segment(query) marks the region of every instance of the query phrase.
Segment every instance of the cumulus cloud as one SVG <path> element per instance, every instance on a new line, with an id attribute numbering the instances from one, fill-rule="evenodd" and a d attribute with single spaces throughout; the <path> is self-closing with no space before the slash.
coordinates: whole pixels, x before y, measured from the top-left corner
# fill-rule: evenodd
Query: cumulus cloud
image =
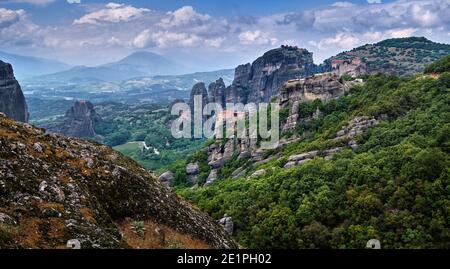
<path id="1" fill-rule="evenodd" d="M 256 31 L 247 31 L 240 33 L 238 37 L 241 43 L 242 44 L 246 45 L 250 45 L 254 44 L 259 45 L 269 44 L 274 45 L 278 42 L 278 39 L 273 37 L 269 37 L 269 35 L 259 30 L 254 30 Z"/>
<path id="2" fill-rule="evenodd" d="M 15 23 L 16 23 L 25 15 L 25 11 L 21 9 L 19 10 L 11 10 L 3 8 L 0 8 L 0 28 L 3 28 L 8 27 Z"/>
<path id="3" fill-rule="evenodd" d="M 147 48 L 160 52 L 174 54 L 184 51 L 202 53 L 208 49 L 216 53 L 225 52 L 234 54 L 243 53 L 245 57 L 256 56 L 271 48 L 283 44 L 293 44 L 310 49 L 318 61 L 344 50 L 368 43 L 374 43 L 386 38 L 422 35 L 441 42 L 450 39 L 450 0 L 426 0 L 368 1 L 374 5 L 358 4 L 354 1 L 338 0 L 329 5 L 298 11 L 258 16 L 216 16 L 200 12 L 191 6 L 185 6 L 166 12 L 151 10 L 145 7 L 119 3 L 79 6 L 78 8 L 89 7 L 85 14 L 74 20 L 72 24 L 54 27 L 35 25 L 23 10 L 0 9 L 0 49 L 17 44 L 50 51 L 69 51 L 80 54 L 87 50 L 102 52 L 111 49 L 122 51 L 122 55 L 134 50 Z M 50 3 L 52 0 L 19 0 L 37 4 Z M 63 0 L 70 3 L 87 2 L 80 0 Z"/>
<path id="4" fill-rule="evenodd" d="M 182 33 L 171 32 L 165 31 L 160 31 L 153 33 L 150 32 L 150 30 L 145 30 L 135 37 L 135 38 L 132 42 L 134 46 L 138 48 L 155 47 L 164 48 L 176 45 L 180 46 L 189 47 L 197 45 L 203 40 L 194 34 Z"/>
<path id="5" fill-rule="evenodd" d="M 74 21 L 73 24 L 95 24 L 112 22 L 115 23 L 121 22 L 125 22 L 142 17 L 145 13 L 151 10 L 144 8 L 137 8 L 130 5 L 121 4 L 113 3 L 108 3 L 102 9 L 89 13 Z"/>
<path id="6" fill-rule="evenodd" d="M 166 17 L 162 19 L 159 25 L 165 28 L 170 28 L 189 25 L 201 25 L 207 22 L 211 19 L 211 15 L 197 13 L 192 6 L 185 6 L 183 7 L 172 12 L 172 11 L 168 12 Z"/>
<path id="7" fill-rule="evenodd" d="M 383 1 L 379 0 L 368 0 L 366 1 L 370 4 L 379 4 Z"/>
<path id="8" fill-rule="evenodd" d="M 331 5 L 333 7 L 344 8 L 353 7 L 354 5 L 353 3 L 344 1 L 339 1 L 341 2 L 336 2 Z"/>
<path id="9" fill-rule="evenodd" d="M 345 50 L 350 49 L 354 47 L 360 43 L 360 39 L 356 36 L 354 34 L 342 32 L 338 32 L 335 36 L 329 37 L 322 39 L 318 42 L 313 42 L 315 41 L 310 42 L 310 44 L 320 49 L 322 49 L 328 47 L 338 47 Z"/>

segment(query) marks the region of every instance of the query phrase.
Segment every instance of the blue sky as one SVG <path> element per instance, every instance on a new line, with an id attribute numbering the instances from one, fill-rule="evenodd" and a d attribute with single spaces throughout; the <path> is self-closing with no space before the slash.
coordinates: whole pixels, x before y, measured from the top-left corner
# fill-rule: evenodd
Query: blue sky
<path id="1" fill-rule="evenodd" d="M 386 38 L 412 36 L 424 36 L 435 41 L 450 43 L 450 0 L 362 0 L 336 1 L 322 0 L 310 1 L 288 0 L 281 1 L 267 0 L 193 0 L 189 1 L 125 0 L 0 0 L 0 50 L 14 53 L 52 58 L 76 65 L 93 65 L 114 61 L 135 51 L 146 50 L 161 54 L 181 62 L 195 71 L 200 71 L 230 67 L 253 60 L 269 49 L 285 44 L 296 45 L 312 51 L 317 62 L 344 50 L 368 43 L 374 43 Z"/>

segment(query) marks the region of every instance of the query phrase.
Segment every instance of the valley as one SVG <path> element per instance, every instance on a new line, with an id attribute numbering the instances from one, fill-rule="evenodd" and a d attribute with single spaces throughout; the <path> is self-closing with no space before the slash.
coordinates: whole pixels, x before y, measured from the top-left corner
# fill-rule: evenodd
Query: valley
<path id="1" fill-rule="evenodd" d="M 362 249 L 373 237 L 381 241 L 383 248 L 449 248 L 449 179 L 450 73 L 449 66 L 450 45 L 437 43 L 418 37 L 387 39 L 338 54 L 316 65 L 311 52 L 300 47 L 283 45 L 265 52 L 251 63 L 241 64 L 234 69 L 186 74 L 155 75 L 142 72 L 147 68 L 145 57 L 130 57 L 116 63 L 97 67 L 103 70 L 77 67 L 66 71 L 29 78 L 19 84 L 8 65 L 3 63 L 6 83 L 0 85 L 18 105 L 11 106 L 3 97 L 0 107 L 5 114 L 0 115 L 0 150 L 1 200 L 0 247 L 25 248 L 60 247 L 70 238 L 80 238 L 87 248 L 211 248 L 288 249 Z M 204 102 L 256 104 L 272 102 L 280 106 L 280 126 L 275 126 L 281 135 L 277 147 L 268 150 L 261 147 L 262 137 L 251 138 L 175 139 L 169 128 L 178 115 L 170 115 L 170 108 L 176 102 L 183 102 L 192 108 L 195 94 Z M 124 68 L 137 75 L 111 78 L 110 74 Z M 27 172 L 17 168 L 32 163 L 34 168 Z M 19 209 L 23 204 L 32 209 L 23 214 Z M 32 229 L 50 224 L 50 231 Z M 132 68 L 125 62 L 131 59 L 139 64 Z M 38 238 L 29 238 L 26 232 L 31 229 Z M 6 116 L 29 123 L 16 123 Z M 168 237 L 162 241 L 161 228 Z"/>

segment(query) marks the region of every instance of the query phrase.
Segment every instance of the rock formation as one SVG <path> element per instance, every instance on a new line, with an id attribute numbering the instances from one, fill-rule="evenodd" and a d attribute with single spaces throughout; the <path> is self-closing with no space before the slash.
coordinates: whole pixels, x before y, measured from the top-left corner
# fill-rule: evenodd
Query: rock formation
<path id="1" fill-rule="evenodd" d="M 191 163 L 187 165 L 186 169 L 186 173 L 188 177 L 189 182 L 194 185 L 195 184 L 197 183 L 198 175 L 200 171 L 199 166 L 197 163 Z"/>
<path id="2" fill-rule="evenodd" d="M 168 171 L 160 175 L 159 179 L 162 183 L 168 187 L 170 187 L 172 181 L 174 177 L 173 173 L 170 171 Z"/>
<path id="3" fill-rule="evenodd" d="M 348 145 L 352 148 L 355 149 L 358 147 L 358 143 L 355 139 L 356 136 L 362 134 L 366 129 L 379 123 L 379 121 L 373 117 L 363 116 L 361 117 L 356 117 L 347 124 L 349 125 L 344 126 L 341 130 L 337 132 L 336 137 L 336 139 L 343 139 L 348 141 Z"/>
<path id="4" fill-rule="evenodd" d="M 95 129 L 95 125 L 101 118 L 97 115 L 93 104 L 88 101 L 80 100 L 82 101 L 76 101 L 72 107 L 67 111 L 63 119 L 47 126 L 42 126 L 53 132 L 73 137 L 86 138 L 92 138 L 96 136 Z"/>
<path id="5" fill-rule="evenodd" d="M 201 97 L 202 105 L 203 106 L 208 103 L 208 93 L 206 89 L 205 84 L 202 82 L 197 82 L 193 87 L 191 91 L 190 96 L 189 104 L 192 112 L 194 111 L 194 98 L 195 96 L 199 96 Z"/>
<path id="6" fill-rule="evenodd" d="M 280 104 L 283 108 L 287 104 L 299 101 L 305 102 L 308 101 L 313 101 L 317 99 L 326 102 L 334 98 L 342 96 L 349 87 L 340 81 L 339 77 L 337 75 L 329 73 L 315 75 L 300 79 L 290 80 L 281 87 L 279 91 L 280 100 Z"/>
<path id="7" fill-rule="evenodd" d="M 132 222 L 152 223 L 170 230 L 179 237 L 200 240 L 213 248 L 237 248 L 238 246 L 219 224 L 206 214 L 199 211 L 165 187 L 157 178 L 131 160 L 105 146 L 78 139 L 51 134 L 26 124 L 22 124 L 0 115 L 0 215 L 0 248 L 85 248 L 126 248 L 132 246 L 133 240 L 127 241 L 130 235 L 127 231 Z M 150 230 L 147 236 L 153 236 Z"/>
<path id="8" fill-rule="evenodd" d="M 285 108 L 290 108 L 289 115 L 285 124 L 282 128 L 282 131 L 286 131 L 294 129 L 300 118 L 304 117 L 304 115 L 299 115 L 299 103 L 308 101 L 321 100 L 322 102 L 326 102 L 344 95 L 348 90 L 356 85 L 363 83 L 362 80 L 346 81 L 342 81 L 339 76 L 333 73 L 325 73 L 319 74 L 300 79 L 290 80 L 281 87 L 279 91 L 279 97 L 280 107 Z M 315 113 L 319 116 L 320 110 Z"/>
<path id="9" fill-rule="evenodd" d="M 269 51 L 257 59 L 251 64 L 240 65 L 235 70 L 235 76 L 233 84 L 224 89 L 222 84 L 219 80 L 210 85 L 209 100 L 224 101 L 230 103 L 251 103 L 268 102 L 277 92 L 280 86 L 290 79 L 305 77 L 316 73 L 316 67 L 313 62 L 312 53 L 308 52 L 307 50 L 289 46 L 284 46 Z"/>
<path id="10" fill-rule="evenodd" d="M 221 105 L 223 107 L 225 107 L 226 102 L 225 97 L 225 93 L 226 87 L 224 82 L 222 78 L 219 78 L 219 79 L 209 85 L 208 89 L 208 93 L 209 99 L 208 97 L 208 102 L 213 103 L 217 103 Z"/>
<path id="11" fill-rule="evenodd" d="M 218 221 L 219 223 L 219 224 L 223 226 L 225 230 L 226 231 L 231 235 L 233 234 L 234 230 L 234 223 L 231 217 L 230 217 L 226 214 Z"/>
<path id="12" fill-rule="evenodd" d="M 29 117 L 28 110 L 24 95 L 18 82 L 14 76 L 13 69 L 11 65 L 0 60 L 0 112 L 4 113 L 9 117 L 15 120 L 23 122 L 27 122 Z"/>

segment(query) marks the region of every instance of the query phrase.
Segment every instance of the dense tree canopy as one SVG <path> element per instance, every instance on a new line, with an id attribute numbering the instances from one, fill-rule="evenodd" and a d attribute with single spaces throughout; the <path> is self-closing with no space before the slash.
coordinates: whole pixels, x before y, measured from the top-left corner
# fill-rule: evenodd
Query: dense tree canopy
<path id="1" fill-rule="evenodd" d="M 322 113 L 320 117 L 299 127 L 295 132 L 303 135 L 305 139 L 280 150 L 283 157 L 253 168 L 248 173 L 264 167 L 268 172 L 264 175 L 254 178 L 243 177 L 235 180 L 229 179 L 230 172 L 243 164 L 238 163 L 227 166 L 220 179 L 210 186 L 202 188 L 186 188 L 184 184 L 175 188 L 179 194 L 191 200 L 216 219 L 226 213 L 234 218 L 236 231 L 235 236 L 243 246 L 253 248 L 364 248 L 369 239 L 375 238 L 380 240 L 383 248 L 450 248 L 450 140 L 450 108 L 449 103 L 450 73 L 444 73 L 437 77 L 418 76 L 406 79 L 381 75 L 367 77 L 365 85 L 353 89 L 349 94 L 326 104 L 311 103 L 301 106 L 305 113 L 312 113 L 318 106 Z M 355 151 L 348 147 L 328 161 L 321 157 L 289 169 L 282 169 L 289 155 L 315 149 L 321 150 L 340 144 L 333 140 L 337 131 L 354 117 L 365 115 L 380 118 L 380 124 L 369 129 L 356 138 L 360 145 Z"/>

